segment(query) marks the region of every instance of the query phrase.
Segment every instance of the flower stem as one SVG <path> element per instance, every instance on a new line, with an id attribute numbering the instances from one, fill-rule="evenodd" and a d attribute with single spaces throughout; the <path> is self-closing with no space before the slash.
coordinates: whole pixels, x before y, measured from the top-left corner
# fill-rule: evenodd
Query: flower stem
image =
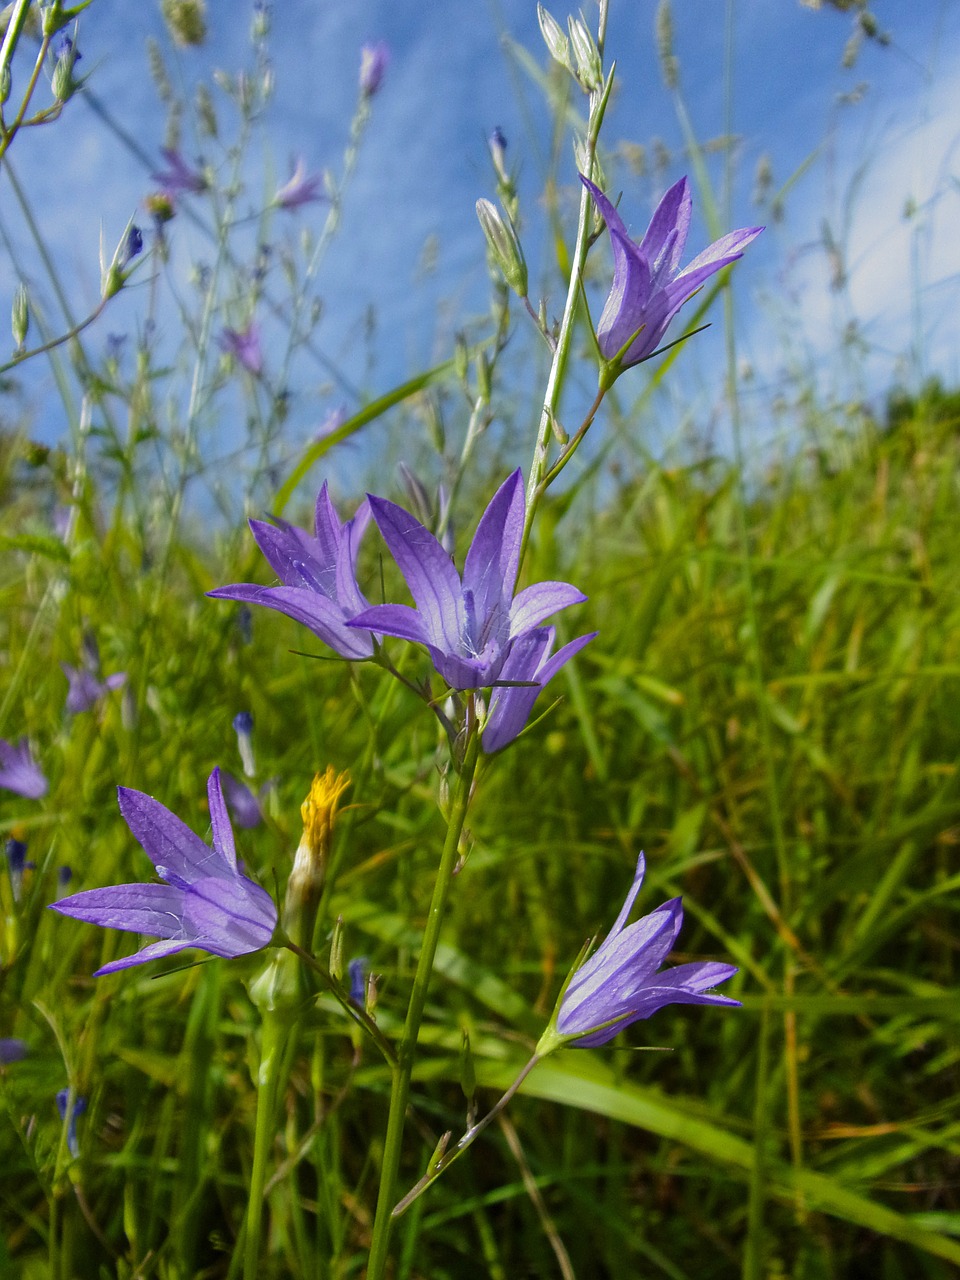
<path id="1" fill-rule="evenodd" d="M 393 1208 L 397 1197 L 397 1185 L 404 1124 L 417 1043 L 445 909 L 457 860 L 459 843 L 470 802 L 471 790 L 479 755 L 479 734 L 475 721 L 471 726 L 463 763 L 451 804 L 446 835 L 431 901 L 403 1032 L 397 1052 L 397 1062 L 393 1069 L 389 1112 L 378 1198 L 366 1276 L 368 1280 L 383 1280 L 386 1270 Z"/>
<path id="2" fill-rule="evenodd" d="M 244 1246 L 244 1280 L 256 1280 L 260 1272 L 260 1256 L 267 1163 L 275 1132 L 277 1094 L 283 1058 L 282 1050 L 288 1026 L 287 1022 L 267 1010 L 263 1016 L 260 1064 L 257 1085 L 257 1105 L 253 1163 L 250 1180 Z"/>

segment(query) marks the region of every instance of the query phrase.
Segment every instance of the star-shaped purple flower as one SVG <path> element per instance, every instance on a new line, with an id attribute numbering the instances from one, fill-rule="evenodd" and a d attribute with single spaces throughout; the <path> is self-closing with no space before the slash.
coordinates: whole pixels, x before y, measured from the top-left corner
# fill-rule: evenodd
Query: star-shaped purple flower
<path id="1" fill-rule="evenodd" d="M 161 153 L 167 165 L 167 169 L 153 173 L 151 177 L 167 194 L 173 196 L 184 193 L 199 194 L 206 190 L 208 185 L 206 178 L 201 171 L 190 167 L 176 148 L 162 148 Z"/>
<path id="2" fill-rule="evenodd" d="M 272 204 L 288 211 L 325 198 L 324 185 L 324 177 L 322 173 L 307 175 L 304 158 L 299 156 L 294 171 L 290 179 L 275 192 Z"/>
<path id="3" fill-rule="evenodd" d="M 27 739 L 23 737 L 16 745 L 0 738 L 0 787 L 14 792 L 28 799 L 40 799 L 47 793 L 49 784 L 47 779 L 40 768 L 33 759 Z"/>
<path id="4" fill-rule="evenodd" d="M 489 710 L 482 736 L 482 750 L 489 755 L 503 748 L 515 739 L 525 726 L 540 692 L 566 662 L 595 637 L 596 632 L 584 635 L 570 642 L 551 656 L 556 634 L 553 627 L 535 628 L 516 639 L 500 672 L 500 681 L 531 682 L 516 685 L 495 687 L 489 698 Z"/>
<path id="5" fill-rule="evenodd" d="M 151 859 L 163 883 L 138 883 L 88 890 L 49 904 L 52 910 L 99 926 L 133 931 L 161 938 L 131 955 L 101 967 L 94 976 L 106 974 L 195 947 L 221 957 L 234 957 L 259 950 L 270 943 L 277 921 L 277 908 L 268 893 L 241 872 L 218 769 L 214 769 L 208 781 L 208 797 L 212 826 L 212 850 L 174 814 L 146 793 L 118 787 L 119 806 L 128 827 Z"/>
<path id="6" fill-rule="evenodd" d="M 70 714 L 78 714 L 90 709 L 111 691 L 121 687 L 126 683 L 127 677 L 125 672 L 114 673 L 102 681 L 98 679 L 96 672 L 88 667 L 74 667 L 66 663 L 60 664 L 68 680 L 68 689 L 65 707 Z"/>
<path id="7" fill-rule="evenodd" d="M 587 599 L 579 590 L 567 583 L 547 581 L 530 586 L 514 596 L 526 509 L 522 476 L 519 468 L 501 485 L 484 512 L 466 558 L 462 581 L 448 554 L 430 531 L 397 504 L 368 495 L 371 511 L 418 607 L 394 604 L 371 606 L 348 623 L 425 645 L 437 671 L 453 689 L 468 690 L 490 686 L 498 679 L 515 641 L 556 611 Z"/>
<path id="8" fill-rule="evenodd" d="M 276 609 L 306 626 L 344 658 L 358 660 L 372 657 L 375 642 L 370 632 L 351 629 L 345 624 L 369 606 L 355 579 L 359 544 L 370 517 L 369 505 L 365 500 L 351 520 L 341 523 L 324 482 L 317 499 L 315 521 L 316 537 L 277 518 L 273 524 L 251 519 L 250 526 L 258 546 L 284 585 L 275 588 L 250 584 L 224 586 L 208 593 L 211 597 L 237 600 Z"/>
<path id="9" fill-rule="evenodd" d="M 220 346 L 222 350 L 232 355 L 252 376 L 259 377 L 263 371 L 263 358 L 259 326 L 252 319 L 243 329 L 239 330 L 228 327 L 223 328 L 220 338 Z"/>
<path id="10" fill-rule="evenodd" d="M 739 1001 L 713 993 L 712 989 L 738 972 L 734 966 L 716 962 L 694 962 L 657 972 L 673 945 L 683 921 L 681 898 L 672 899 L 650 914 L 624 927 L 640 888 L 646 863 L 641 853 L 631 889 L 612 930 L 596 952 L 575 972 L 561 999 L 556 1021 L 556 1032 L 545 1035 L 570 1039 L 571 1047 L 592 1047 L 606 1043 L 632 1022 L 648 1018 L 669 1003 L 738 1006 Z"/>
<path id="11" fill-rule="evenodd" d="M 689 231 L 692 201 L 686 176 L 673 185 L 662 198 L 640 243 L 633 241 L 613 204 L 596 185 L 580 174 L 609 230 L 614 259 L 614 279 L 598 325 L 597 338 L 604 359 L 613 360 L 629 341 L 620 366 L 625 369 L 653 355 L 675 314 L 711 275 L 742 256 L 743 249 L 764 229 L 760 226 L 731 231 L 702 252 L 681 272 L 680 261 Z"/>

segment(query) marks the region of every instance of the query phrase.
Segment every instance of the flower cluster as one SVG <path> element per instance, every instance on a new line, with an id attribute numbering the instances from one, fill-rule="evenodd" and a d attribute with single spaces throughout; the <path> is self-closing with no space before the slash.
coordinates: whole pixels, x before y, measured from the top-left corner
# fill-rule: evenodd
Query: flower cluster
<path id="1" fill-rule="evenodd" d="M 584 634 L 552 655 L 555 628 L 540 625 L 550 616 L 586 598 L 569 583 L 547 581 L 531 585 L 516 593 L 526 509 L 522 473 L 517 469 L 497 490 L 484 512 L 466 556 L 462 577 L 438 539 L 403 507 L 370 494 L 352 519 L 341 524 L 324 483 L 317 500 L 314 536 L 281 520 L 249 523 L 259 547 L 283 584 L 272 588 L 239 583 L 213 590 L 211 596 L 265 605 L 302 622 L 344 659 L 372 658 L 384 635 L 423 645 L 440 677 L 456 692 L 490 690 L 483 748 L 489 754 L 509 744 L 524 729 L 539 692 L 568 660 L 594 637 Z M 400 603 L 369 604 L 356 582 L 359 542 L 372 516 L 413 597 L 415 607 Z"/>

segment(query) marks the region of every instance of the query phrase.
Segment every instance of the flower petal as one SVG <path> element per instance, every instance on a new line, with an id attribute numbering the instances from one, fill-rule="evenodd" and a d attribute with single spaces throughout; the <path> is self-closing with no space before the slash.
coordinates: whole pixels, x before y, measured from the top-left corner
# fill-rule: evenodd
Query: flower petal
<path id="1" fill-rule="evenodd" d="M 131 831 L 157 868 L 164 868 L 183 880 L 189 880 L 201 875 L 217 875 L 227 879 L 231 873 L 214 851 L 179 818 L 158 801 L 145 793 L 118 786 L 118 799 L 121 812 Z"/>
<path id="2" fill-rule="evenodd" d="M 514 598 L 510 612 L 510 637 L 517 637 L 536 626 L 551 615 L 574 604 L 585 601 L 587 597 L 574 586 L 565 582 L 545 581 L 526 587 Z"/>
<path id="3" fill-rule="evenodd" d="M 406 581 L 421 616 L 426 634 L 431 642 L 446 652 L 457 652 L 464 625 L 463 605 L 460 578 L 451 560 L 435 537 L 409 513 L 393 503 L 368 494 L 373 516 L 390 551 Z"/>
<path id="4" fill-rule="evenodd" d="M 472 591 L 476 616 L 481 625 L 500 604 L 512 598 L 517 576 L 524 521 L 525 503 L 522 472 L 517 468 L 499 488 L 484 511 L 466 557 L 463 579 L 463 591 Z"/>
<path id="5" fill-rule="evenodd" d="M 184 892 L 180 889 L 166 884 L 136 883 L 99 888 L 83 891 L 50 904 L 50 909 L 67 916 L 103 927 L 126 930 L 161 938 L 184 938 L 183 912 Z"/>
<path id="6" fill-rule="evenodd" d="M 423 644 L 429 644 L 429 638 L 421 614 L 410 606 L 394 604 L 382 604 L 368 607 L 345 624 L 350 628 L 366 628 L 382 634 L 389 635 Z"/>
<path id="7" fill-rule="evenodd" d="M 212 826 L 212 841 L 214 850 L 219 853 L 230 870 L 237 875 L 237 857 L 233 832 L 222 789 L 219 767 L 215 767 L 208 778 L 208 802 Z"/>
<path id="8" fill-rule="evenodd" d="M 650 267 L 651 275 L 655 277 L 662 276 L 665 270 L 672 274 L 676 272 L 687 238 L 692 214 L 692 199 L 687 178 L 683 177 L 668 190 L 661 199 L 639 246 Z"/>
<path id="9" fill-rule="evenodd" d="M 147 945 L 131 955 L 109 963 L 99 968 L 93 973 L 94 977 L 101 976 L 145 963 L 155 959 L 176 954 L 197 944 L 191 939 L 178 939 L 180 940 L 159 941 Z"/>
<path id="10" fill-rule="evenodd" d="M 344 611 L 339 605 L 312 590 L 295 587 L 263 587 L 256 584 L 237 584 L 212 590 L 206 594 L 214 598 L 229 599 L 271 608 L 288 616 L 306 626 L 342 657 L 349 660 L 360 660 L 371 657 L 373 652 L 373 639 L 361 630 L 350 630 L 347 626 Z"/>

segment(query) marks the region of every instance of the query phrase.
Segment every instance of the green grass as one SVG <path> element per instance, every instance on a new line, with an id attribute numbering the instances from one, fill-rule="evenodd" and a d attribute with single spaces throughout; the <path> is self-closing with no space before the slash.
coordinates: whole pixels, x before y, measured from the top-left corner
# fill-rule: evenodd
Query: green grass
<path id="1" fill-rule="evenodd" d="M 817 443 L 748 478 L 745 517 L 759 635 L 751 644 L 732 464 L 647 465 L 599 503 L 548 507 L 528 565 L 529 578 L 569 577 L 590 595 L 574 625 L 602 631 L 563 681 L 563 702 L 481 778 L 423 1030 L 403 1185 L 416 1181 L 441 1131 L 463 1128 L 460 1034 L 469 1029 L 483 1107 L 509 1083 L 542 1029 L 564 973 L 587 935 L 609 927 L 642 846 L 649 864 L 642 909 L 682 892 L 687 913 L 677 955 L 733 959 L 744 1010 L 667 1009 L 602 1051 L 567 1051 L 536 1070 L 508 1111 L 510 1130 L 493 1128 L 400 1222 L 398 1276 L 556 1275 L 555 1235 L 578 1276 L 950 1276 L 960 1258 L 956 1007 L 960 581 L 956 570 L 958 423 L 956 400 L 934 392 L 852 432 L 817 421 Z M 239 708 L 253 711 L 259 776 L 277 778 L 267 824 L 242 836 L 242 854 L 268 887 L 286 880 L 309 776 L 329 762 L 353 772 L 323 928 L 344 915 L 347 956 L 365 954 L 381 980 L 377 1018 L 387 1035 L 397 1034 L 444 827 L 436 806 L 437 732 L 424 706 L 378 671 L 290 655 L 321 647 L 286 619 L 259 611 L 247 645 L 230 604 L 203 599 L 204 589 L 264 572 L 250 542 L 213 546 L 183 532 L 163 566 L 143 526 L 104 523 L 92 492 L 67 556 L 29 541 L 3 558 L 0 623 L 7 666 L 4 737 L 31 733 L 53 786 L 42 804 L 0 796 L 0 827 L 25 831 L 35 866 L 17 905 L 4 878 L 0 1027 L 29 1041 L 31 1057 L 2 1071 L 2 1215 L 8 1275 L 52 1275 L 50 1235 L 60 1276 L 225 1276 L 244 1211 L 254 1118 L 257 1017 L 244 988 L 260 960 L 157 966 L 95 981 L 87 975 L 133 941 L 49 914 L 57 866 L 71 864 L 77 888 L 142 878 L 148 867 L 116 811 L 115 783 L 146 789 L 204 832 L 203 778 L 216 762 L 240 772 L 230 720 Z M 390 1079 L 334 1005 L 321 996 L 306 1014 L 277 1128 L 264 1276 L 305 1277 L 362 1273 Z M 24 463 L 23 441 L 6 441 L 1 534 L 14 542 L 45 527 L 56 467 Z M 128 670 L 129 692 L 68 721 L 59 661 L 75 661 L 85 628 L 97 634 L 105 671 Z M 81 1159 L 68 1162 L 52 1095 L 69 1081 L 90 1101 L 79 1123 Z M 771 814 L 781 812 L 782 853 Z"/>

